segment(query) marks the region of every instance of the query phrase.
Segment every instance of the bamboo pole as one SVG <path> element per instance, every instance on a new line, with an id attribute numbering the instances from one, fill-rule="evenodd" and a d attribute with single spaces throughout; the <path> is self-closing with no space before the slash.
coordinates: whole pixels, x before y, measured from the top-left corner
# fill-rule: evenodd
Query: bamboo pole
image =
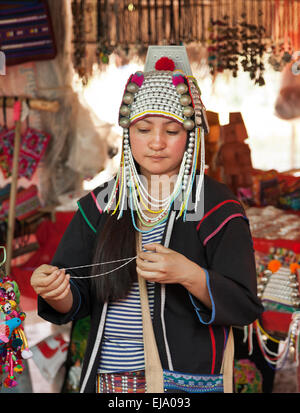
<path id="1" fill-rule="evenodd" d="M 21 113 L 20 116 L 15 123 L 15 131 L 14 144 L 13 159 L 11 183 L 9 208 L 6 247 L 6 273 L 9 274 L 11 269 L 11 261 L 13 257 L 13 243 L 15 228 L 15 218 L 16 200 L 18 183 L 19 163 L 19 156 L 21 144 Z M 25 99 L 30 109 L 45 111 L 56 113 L 59 109 L 59 101 L 49 101 L 42 99 L 19 97 L 18 99 L 21 103 L 21 109 L 22 107 L 22 103 Z M 13 107 L 16 101 L 15 97 L 7 97 L 5 101 L 6 107 Z M 3 107 L 4 103 L 4 98 L 0 96 L 0 107 Z"/>

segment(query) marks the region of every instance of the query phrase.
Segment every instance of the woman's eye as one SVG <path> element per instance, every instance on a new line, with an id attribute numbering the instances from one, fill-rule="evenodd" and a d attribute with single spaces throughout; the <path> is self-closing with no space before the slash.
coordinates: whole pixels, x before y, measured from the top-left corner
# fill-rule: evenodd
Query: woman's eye
<path id="1" fill-rule="evenodd" d="M 168 131 L 166 132 L 170 135 L 175 135 L 179 133 L 179 131 L 175 131 L 171 130 L 173 131 Z"/>
<path id="2" fill-rule="evenodd" d="M 147 133 L 150 131 L 146 129 L 138 129 L 138 132 L 143 133 Z"/>

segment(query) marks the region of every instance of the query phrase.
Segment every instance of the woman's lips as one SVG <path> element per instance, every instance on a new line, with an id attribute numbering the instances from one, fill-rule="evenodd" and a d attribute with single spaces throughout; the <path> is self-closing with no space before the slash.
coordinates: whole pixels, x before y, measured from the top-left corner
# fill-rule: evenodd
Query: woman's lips
<path id="1" fill-rule="evenodd" d="M 161 160 L 166 158 L 167 157 L 157 155 L 153 155 L 148 157 L 151 158 L 153 160 Z"/>

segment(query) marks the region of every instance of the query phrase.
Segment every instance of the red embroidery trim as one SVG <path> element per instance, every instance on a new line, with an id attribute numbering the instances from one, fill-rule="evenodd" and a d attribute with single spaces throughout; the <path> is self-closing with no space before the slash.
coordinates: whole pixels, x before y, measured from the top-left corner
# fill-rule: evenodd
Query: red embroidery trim
<path id="1" fill-rule="evenodd" d="M 103 213 L 103 211 L 98 202 L 94 193 L 92 191 L 91 194 L 98 209 L 101 214 Z"/>
<path id="2" fill-rule="evenodd" d="M 234 214 L 228 217 L 217 227 L 215 231 L 213 231 L 210 235 L 206 237 L 203 243 L 204 247 L 208 241 L 219 232 L 224 225 L 230 220 L 233 218 L 238 217 L 244 217 L 243 214 L 239 213 L 238 214 Z"/>
<path id="3" fill-rule="evenodd" d="M 199 230 L 200 226 L 205 219 L 212 213 L 218 209 L 222 206 L 227 203 L 235 203 L 239 205 L 241 205 L 239 201 L 233 200 L 228 200 L 224 201 L 214 207 L 209 211 L 205 214 L 198 224 L 197 227 L 197 231 Z"/>
<path id="4" fill-rule="evenodd" d="M 211 338 L 212 346 L 212 363 L 211 374 L 214 374 L 215 367 L 216 355 L 216 346 L 214 334 L 213 329 L 211 325 L 209 325 L 209 329 Z"/>

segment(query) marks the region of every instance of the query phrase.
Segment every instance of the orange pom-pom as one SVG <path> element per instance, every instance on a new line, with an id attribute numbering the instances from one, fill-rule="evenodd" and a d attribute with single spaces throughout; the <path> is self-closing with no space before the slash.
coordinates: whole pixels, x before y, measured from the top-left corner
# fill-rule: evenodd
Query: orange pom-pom
<path id="1" fill-rule="evenodd" d="M 155 69 L 158 70 L 174 71 L 175 67 L 175 62 L 167 57 L 162 57 L 157 61 L 155 65 Z"/>
<path id="2" fill-rule="evenodd" d="M 277 272 L 280 268 L 281 266 L 281 262 L 278 260 L 271 260 L 268 265 L 268 269 L 273 273 Z"/>
<path id="3" fill-rule="evenodd" d="M 299 264 L 295 262 L 296 263 L 291 263 L 290 265 L 290 269 L 291 273 L 294 273 L 292 274 L 296 273 L 296 271 L 299 267 L 300 269 L 300 265 Z"/>

